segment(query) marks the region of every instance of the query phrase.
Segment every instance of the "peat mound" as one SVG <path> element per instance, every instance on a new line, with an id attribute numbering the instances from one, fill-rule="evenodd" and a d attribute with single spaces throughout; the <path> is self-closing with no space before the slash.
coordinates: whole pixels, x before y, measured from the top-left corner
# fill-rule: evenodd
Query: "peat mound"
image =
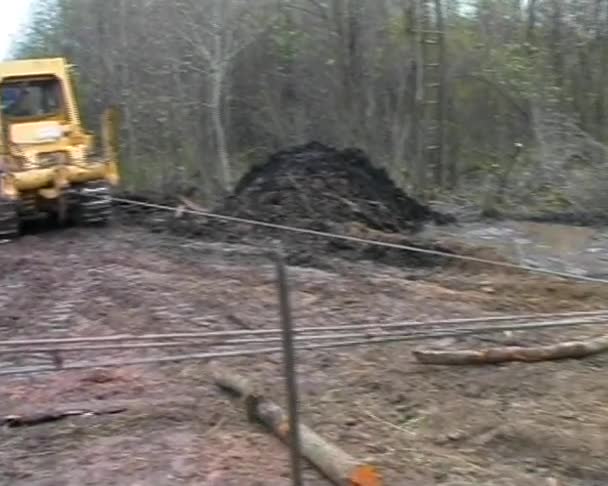
<path id="1" fill-rule="evenodd" d="M 339 150 L 315 142 L 274 153 L 267 162 L 250 170 L 239 182 L 234 191 L 213 209 L 213 213 L 245 220 L 259 221 L 281 226 L 318 231 L 427 249 L 450 251 L 432 242 L 418 240 L 414 234 L 426 222 L 445 223 L 452 222 L 453 218 L 436 212 L 412 198 L 396 187 L 385 171 L 374 167 L 363 151 L 356 149 Z M 306 266 L 324 266 L 329 258 L 337 257 L 350 260 L 368 260 L 393 265 L 434 265 L 443 263 L 443 259 L 436 256 L 386 247 L 257 225 L 184 214 L 178 217 L 164 211 L 146 210 L 146 217 L 142 217 L 141 210 L 134 208 L 129 218 L 158 232 L 168 232 L 209 241 L 257 245 L 267 249 L 281 245 L 290 264 Z M 151 202 L 150 197 L 136 198 L 143 202 Z"/>
<path id="2" fill-rule="evenodd" d="M 315 142 L 274 153 L 265 164 L 253 168 L 240 181 L 233 192 L 213 211 L 223 215 L 293 227 L 360 237 L 361 228 L 385 235 L 399 235 L 400 240 L 417 247 L 439 249 L 435 244 L 414 243 L 412 234 L 426 222 L 444 223 L 451 222 L 452 218 L 433 211 L 407 195 L 395 185 L 384 170 L 374 167 L 364 152 L 357 149 L 338 150 Z M 316 266 L 323 256 L 334 256 L 356 260 L 370 260 L 390 264 L 439 264 L 437 257 L 397 249 L 326 238 L 316 235 L 297 233 L 256 225 L 209 220 L 197 232 L 199 236 L 232 242 L 248 241 L 265 244 L 281 242 L 291 264 Z"/>
<path id="3" fill-rule="evenodd" d="M 375 230 L 390 232 L 412 231 L 418 229 L 422 223 L 432 220 L 439 223 L 446 222 L 448 218 L 429 209 L 397 188 L 384 170 L 374 167 L 364 152 L 357 149 L 338 150 L 315 142 L 287 149 L 271 156 L 267 163 L 254 168 L 241 179 L 234 191 L 216 211 L 222 214 L 290 226 L 320 230 L 329 229 L 332 224 L 359 223 Z"/>

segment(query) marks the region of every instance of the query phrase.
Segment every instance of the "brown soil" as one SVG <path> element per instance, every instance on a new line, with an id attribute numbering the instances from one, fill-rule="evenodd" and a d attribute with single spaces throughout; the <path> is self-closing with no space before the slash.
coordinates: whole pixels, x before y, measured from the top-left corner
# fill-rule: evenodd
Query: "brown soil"
<path id="1" fill-rule="evenodd" d="M 363 348 L 299 353 L 302 420 L 355 456 L 378 464 L 389 485 L 552 485 L 586 486 L 608 484 L 607 412 L 608 390 L 601 377 L 608 364 L 608 355 L 567 362 L 460 368 L 426 367 L 413 362 L 410 343 Z M 1 414 L 84 401 L 133 400 L 138 406 L 116 415 L 76 417 L 36 426 L 0 430 L 0 484 L 23 485 L 288 485 L 288 454 L 283 444 L 246 420 L 241 405 L 230 400 L 210 382 L 204 362 L 178 365 L 150 366 L 2 378 Z M 278 326 L 273 270 L 264 260 L 217 251 L 213 244 L 195 244 L 138 230 L 118 227 L 106 230 L 75 229 L 29 236 L 0 248 L 0 305 L 0 338 L 55 336 L 89 336 L 115 333 L 237 329 L 239 320 L 256 329 Z M 309 326 L 479 315 L 485 312 L 581 310 L 600 307 L 608 295 L 604 287 L 569 283 L 513 273 L 448 269 L 425 276 L 419 272 L 374 264 L 334 262 L 333 270 L 290 268 L 296 324 Z M 263 385 L 281 403 L 284 397 L 279 356 L 232 359 L 224 363 Z M 592 335 L 589 330 L 521 334 L 526 342 L 548 342 Z M 2 367 L 48 363 L 48 356 L 24 356 L 2 363 Z M 305 475 L 308 486 L 328 484 L 309 467 Z M 113 357 L 159 355 L 164 353 L 127 351 L 104 354 Z M 485 341 L 470 339 L 442 343 L 457 346 L 482 346 Z M 97 355 L 81 353 L 73 359 L 93 359 Z"/>

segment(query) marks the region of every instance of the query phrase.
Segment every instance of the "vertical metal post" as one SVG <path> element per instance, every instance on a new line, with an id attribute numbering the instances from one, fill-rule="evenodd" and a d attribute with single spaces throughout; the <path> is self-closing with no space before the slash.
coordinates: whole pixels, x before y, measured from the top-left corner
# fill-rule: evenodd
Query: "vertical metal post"
<path id="1" fill-rule="evenodd" d="M 280 314 L 282 326 L 283 356 L 284 370 L 287 393 L 289 420 L 289 443 L 291 456 L 292 478 L 293 486 L 303 486 L 302 475 L 300 434 L 299 432 L 298 397 L 296 363 L 294 344 L 289 289 L 286 266 L 282 255 L 277 253 L 275 258 L 280 309 Z"/>

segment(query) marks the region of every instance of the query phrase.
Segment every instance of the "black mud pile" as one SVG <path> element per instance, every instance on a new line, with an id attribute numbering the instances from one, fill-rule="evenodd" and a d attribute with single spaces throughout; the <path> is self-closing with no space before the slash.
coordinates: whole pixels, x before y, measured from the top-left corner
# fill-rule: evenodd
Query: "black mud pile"
<path id="1" fill-rule="evenodd" d="M 316 143 L 307 144 L 273 154 L 266 164 L 256 167 L 242 178 L 234 192 L 217 211 L 221 213 L 285 225 L 329 231 L 331 225 L 342 223 L 359 223 L 376 230 L 394 232 L 415 230 L 424 222 L 441 217 L 397 188 L 384 170 L 376 168 L 371 164 L 365 153 L 357 149 L 348 149 L 341 151 Z"/>
<path id="2" fill-rule="evenodd" d="M 373 166 L 363 151 L 356 149 L 339 150 L 317 143 L 312 143 L 285 150 L 272 155 L 267 163 L 254 168 L 243 177 L 233 192 L 214 212 L 219 214 L 280 225 L 377 239 L 378 235 L 400 235 L 399 240 L 417 246 L 427 248 L 432 245 L 415 243 L 413 234 L 426 222 L 444 223 L 450 221 L 448 217 L 434 212 L 397 188 L 385 172 Z M 216 241 L 259 244 L 267 248 L 280 245 L 287 252 L 289 262 L 293 264 L 317 266 L 320 260 L 329 257 L 372 260 L 390 264 L 423 265 L 438 263 L 436 257 L 416 253 L 346 241 L 334 240 L 320 236 L 297 233 L 242 223 L 226 222 L 209 219 L 203 223 L 196 223 L 191 217 L 171 226 L 180 233 Z"/>

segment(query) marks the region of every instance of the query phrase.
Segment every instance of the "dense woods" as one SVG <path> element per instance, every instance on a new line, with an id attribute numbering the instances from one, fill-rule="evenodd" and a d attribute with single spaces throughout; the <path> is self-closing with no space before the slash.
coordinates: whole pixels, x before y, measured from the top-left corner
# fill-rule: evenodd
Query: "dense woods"
<path id="1" fill-rule="evenodd" d="M 91 129 L 104 105 L 120 107 L 123 172 L 131 189 L 184 190 L 210 202 L 232 187 L 243 171 L 279 147 L 315 140 L 341 147 L 354 145 L 367 151 L 375 163 L 386 168 L 396 182 L 422 196 L 460 196 L 489 208 L 508 206 L 582 210 L 600 208 L 608 180 L 605 174 L 608 108 L 608 0 L 171 0 L 39 0 L 29 26 L 12 50 L 15 57 L 65 55 L 76 65 L 81 104 Z"/>

